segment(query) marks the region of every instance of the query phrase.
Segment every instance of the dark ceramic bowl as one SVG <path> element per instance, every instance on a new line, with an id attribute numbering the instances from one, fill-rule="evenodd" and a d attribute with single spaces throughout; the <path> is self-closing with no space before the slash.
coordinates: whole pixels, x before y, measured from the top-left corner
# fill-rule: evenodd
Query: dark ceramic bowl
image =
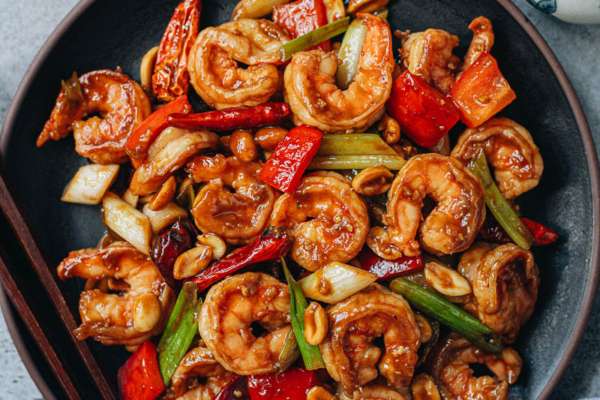
<path id="1" fill-rule="evenodd" d="M 502 71 L 517 94 L 517 99 L 502 113 L 529 128 L 544 158 L 545 170 L 539 186 L 520 198 L 523 214 L 553 227 L 560 234 L 560 241 L 553 246 L 533 250 L 541 272 L 540 296 L 534 315 L 521 334 L 516 346 L 524 360 L 524 372 L 511 393 L 514 399 L 544 399 L 548 397 L 572 356 L 584 329 L 598 277 L 599 205 L 598 165 L 589 129 L 575 94 L 558 62 L 539 34 L 509 0 L 450 0 L 425 1 L 391 0 L 389 19 L 392 29 L 419 31 L 431 27 L 445 29 L 459 36 L 462 42 L 457 54 L 464 53 L 472 37 L 467 25 L 475 16 L 484 15 L 493 21 L 496 40 L 492 53 L 498 60 Z M 120 67 L 135 80 L 139 79 L 140 60 L 147 50 L 157 45 L 178 0 L 83 0 L 63 22 L 41 50 L 20 87 L 7 116 L 0 143 L 6 175 L 15 188 L 14 196 L 21 203 L 48 264 L 55 267 L 70 250 L 94 246 L 104 231 L 98 207 L 67 204 L 60 201 L 61 192 L 76 170 L 88 161 L 75 153 L 72 137 L 47 144 L 40 149 L 35 148 L 35 141 L 54 104 L 61 80 L 69 77 L 74 70 L 81 73 L 97 69 Z M 204 0 L 201 26 L 217 25 L 229 20 L 236 0 Z M 96 356 L 108 381 L 115 384 L 117 367 L 125 360 L 126 353 L 120 348 L 105 348 L 93 343 Z M 75 310 L 82 284 L 74 280 L 64 283 L 67 303 Z"/>

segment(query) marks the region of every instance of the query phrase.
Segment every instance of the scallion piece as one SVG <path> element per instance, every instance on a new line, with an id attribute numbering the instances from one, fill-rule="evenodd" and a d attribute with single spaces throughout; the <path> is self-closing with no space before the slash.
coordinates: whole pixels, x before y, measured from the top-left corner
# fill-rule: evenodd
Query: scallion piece
<path id="1" fill-rule="evenodd" d="M 480 181 L 485 191 L 485 201 L 488 207 L 498 222 L 514 242 L 521 248 L 528 250 L 534 241 L 534 237 L 514 211 L 508 202 L 503 196 L 496 185 L 490 173 L 483 149 L 480 149 L 475 158 L 468 167 Z"/>
<path id="2" fill-rule="evenodd" d="M 168 386 L 172 376 L 178 366 L 188 350 L 196 334 L 198 327 L 198 318 L 203 300 L 198 298 L 198 285 L 192 282 L 185 284 L 178 297 L 162 336 L 158 346 L 159 369 L 166 385 Z"/>
<path id="3" fill-rule="evenodd" d="M 346 17 L 318 28 L 308 33 L 286 43 L 279 49 L 280 60 L 284 62 L 288 60 L 297 52 L 305 51 L 321 43 L 346 31 L 350 21 L 350 17 Z"/>
<path id="4" fill-rule="evenodd" d="M 307 169 L 312 170 L 336 170 L 357 169 L 361 170 L 366 168 L 380 165 L 392 170 L 400 170 L 405 163 L 404 159 L 398 155 L 394 156 L 380 155 L 345 155 L 343 156 L 315 156 L 312 160 Z"/>
<path id="5" fill-rule="evenodd" d="M 290 295 L 290 310 L 292 327 L 306 368 L 308 370 L 313 370 L 326 367 L 325 366 L 321 353 L 318 346 L 314 346 L 307 343 L 304 336 L 304 314 L 308 304 L 304 295 L 299 285 L 294 279 L 288 269 L 284 259 L 281 259 L 283 270 L 289 287 Z"/>
<path id="6" fill-rule="evenodd" d="M 403 278 L 396 278 L 390 285 L 390 289 L 404 297 L 413 307 L 437 320 L 451 329 L 464 337 L 475 345 L 488 352 L 498 353 L 502 351 L 501 342 L 499 338 L 492 330 L 477 319 L 447 300 L 424 288 Z"/>
<path id="7" fill-rule="evenodd" d="M 367 28 L 362 19 L 355 19 L 349 26 L 345 34 L 338 53 L 338 57 L 341 63 L 338 67 L 336 74 L 336 78 L 339 89 L 345 90 L 354 80 L 357 71 L 362 50 L 367 31 Z"/>

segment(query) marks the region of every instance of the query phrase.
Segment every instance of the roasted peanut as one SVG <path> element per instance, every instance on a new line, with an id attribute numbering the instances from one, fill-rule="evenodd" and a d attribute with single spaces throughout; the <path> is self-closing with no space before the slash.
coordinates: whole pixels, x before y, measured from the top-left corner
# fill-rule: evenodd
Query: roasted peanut
<path id="1" fill-rule="evenodd" d="M 178 256 L 173 268 L 173 277 L 178 280 L 185 279 L 196 275 L 204 270 L 210 263 L 213 258 L 212 247 L 205 245 L 200 245 L 189 250 Z"/>
<path id="2" fill-rule="evenodd" d="M 224 256 L 226 249 L 226 244 L 220 237 L 215 234 L 211 233 L 206 233 L 208 234 L 197 235 L 197 245 L 203 245 L 210 246 L 212 250 L 212 255 L 214 259 L 218 259 Z"/>
<path id="3" fill-rule="evenodd" d="M 401 130 L 398 121 L 386 114 L 385 113 L 379 124 L 378 129 L 380 131 L 382 131 L 382 135 L 385 140 L 388 144 L 396 144 L 400 140 L 401 134 Z"/>
<path id="4" fill-rule="evenodd" d="M 233 132 L 229 142 L 229 146 L 233 155 L 242 161 L 246 162 L 250 162 L 255 160 L 258 156 L 258 151 L 252 135 L 248 130 L 244 130 L 240 129 Z"/>
<path id="5" fill-rule="evenodd" d="M 337 397 L 333 395 L 328 391 L 324 388 L 320 386 L 315 386 L 308 391 L 306 396 L 306 400 L 337 400 Z"/>
<path id="6" fill-rule="evenodd" d="M 401 138 L 398 143 L 392 146 L 393 150 L 402 157 L 407 160 L 414 156 L 418 154 L 417 148 L 406 139 Z"/>
<path id="7" fill-rule="evenodd" d="M 425 265 L 424 272 L 427 283 L 436 290 L 444 295 L 454 297 L 468 295 L 472 290 L 468 280 L 455 270 L 436 262 L 430 262 Z"/>
<path id="8" fill-rule="evenodd" d="M 347 12 L 353 16 L 357 13 L 370 13 L 384 7 L 388 4 L 389 0 L 350 0 L 347 8 Z"/>
<path id="9" fill-rule="evenodd" d="M 279 127 L 266 127 L 258 130 L 254 137 L 255 143 L 259 146 L 264 150 L 273 151 L 286 135 L 288 131 L 286 129 Z"/>
<path id="10" fill-rule="evenodd" d="M 341 19 L 346 16 L 346 12 L 343 0 L 324 0 L 325 8 L 326 6 L 327 22 L 330 23 Z"/>
<path id="11" fill-rule="evenodd" d="M 153 211 L 158 211 L 163 209 L 170 203 L 173 198 L 175 194 L 177 185 L 175 177 L 171 176 L 170 178 L 165 181 L 157 193 L 155 193 L 151 200 L 148 204 L 149 209 Z"/>
<path id="12" fill-rule="evenodd" d="M 414 378 L 411 387 L 411 391 L 413 396 L 413 400 L 441 400 L 441 397 L 432 377 L 425 373 L 421 373 Z"/>
<path id="13" fill-rule="evenodd" d="M 136 299 L 134 311 L 134 327 L 141 332 L 147 332 L 153 329 L 160 320 L 161 310 L 160 300 L 152 293 L 143 293 Z"/>
<path id="14" fill-rule="evenodd" d="M 419 314 L 415 313 L 415 322 L 416 320 L 418 327 L 419 325 L 421 343 L 429 342 L 428 341 L 432 339 L 433 334 L 433 330 L 430 325 L 428 320 L 426 318 Z"/>
<path id="15" fill-rule="evenodd" d="M 390 189 L 392 181 L 394 177 L 390 170 L 383 166 L 376 166 L 363 169 L 352 181 L 352 188 L 358 193 L 367 196 L 375 196 L 386 192 Z"/>
<path id="16" fill-rule="evenodd" d="M 146 53 L 142 59 L 140 70 L 141 85 L 146 94 L 151 98 L 153 98 L 152 79 L 158 53 L 159 47 L 157 46 L 151 49 Z"/>
<path id="17" fill-rule="evenodd" d="M 311 302 L 305 312 L 304 320 L 305 326 L 304 336 L 308 344 L 315 346 L 321 344 L 327 335 L 329 328 L 329 316 L 323 307 L 319 303 Z"/>

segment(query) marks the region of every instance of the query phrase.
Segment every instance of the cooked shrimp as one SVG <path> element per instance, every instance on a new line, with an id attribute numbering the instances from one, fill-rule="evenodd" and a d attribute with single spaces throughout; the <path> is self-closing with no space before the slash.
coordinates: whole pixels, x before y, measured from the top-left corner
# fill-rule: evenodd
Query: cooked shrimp
<path id="1" fill-rule="evenodd" d="M 91 337 L 106 345 L 120 344 L 125 345 L 137 345 L 160 333 L 164 328 L 172 308 L 174 300 L 174 294 L 166 284 L 161 274 L 150 258 L 137 250 L 130 244 L 123 242 L 115 242 L 101 249 L 87 249 L 71 252 L 67 258 L 62 261 L 57 270 L 59 277 L 64 280 L 75 277 L 99 281 L 108 278 L 108 289 L 121 292 L 121 295 L 108 293 L 97 288 L 82 292 L 79 307 L 82 323 L 74 332 L 79 341 Z"/>
<path id="2" fill-rule="evenodd" d="M 382 252 L 378 246 L 371 247 L 381 257 L 389 259 L 399 255 L 414 256 L 420 254 L 419 245 L 415 238 L 419 230 L 419 240 L 424 249 L 433 254 L 452 254 L 466 250 L 474 241 L 484 221 L 485 215 L 485 197 L 483 188 L 478 180 L 466 167 L 456 160 L 439 154 L 429 153 L 413 157 L 406 163 L 396 177 L 388 194 L 387 211 L 384 220 L 388 231 L 374 230 L 370 238 L 370 242 L 375 241 L 378 234 L 384 233 L 388 236 L 379 241 L 384 244 L 389 239 L 390 248 Z M 438 204 L 422 223 L 423 200 L 427 195 Z"/>
<path id="3" fill-rule="evenodd" d="M 375 283 L 368 288 L 333 306 L 328 311 L 331 323 L 331 330 L 325 341 L 320 347 L 327 370 L 334 380 L 342 384 L 346 393 L 350 394 L 376 378 L 379 372 L 393 387 L 402 387 L 410 384 L 418 357 L 417 353 L 420 343 L 420 332 L 410 307 L 403 297 L 388 290 Z M 371 342 L 379 336 L 383 336 L 384 352 Z"/>
<path id="4" fill-rule="evenodd" d="M 37 139 L 37 147 L 41 146 L 50 139 L 58 140 L 67 136 L 69 132 L 73 131 L 76 145 L 76 151 L 81 155 L 99 164 L 122 163 L 127 162 L 127 155 L 125 151 L 125 144 L 128 137 L 139 124 L 151 114 L 151 105 L 141 86 L 122 73 L 109 70 L 100 70 L 84 74 L 79 79 L 79 85 L 81 89 L 82 99 L 68 99 L 64 88 L 59 94 L 50 118 L 45 124 L 42 132 Z M 94 113 L 99 113 L 102 117 L 94 116 L 84 121 L 83 118 Z"/>
<path id="5" fill-rule="evenodd" d="M 267 226 L 276 198 L 276 192 L 268 185 L 259 180 L 259 175 L 262 165 L 257 162 L 243 163 L 235 157 L 226 158 L 219 154 L 213 157 L 199 156 L 193 159 L 187 166 L 187 170 L 196 182 L 208 182 L 199 192 L 196 196 L 192 211 L 197 226 L 204 233 L 214 233 L 230 244 L 237 245 L 248 243 L 258 236 Z M 232 188 L 236 193 L 231 192 L 228 188 Z"/>
<path id="6" fill-rule="evenodd" d="M 288 287 L 273 277 L 262 273 L 247 272 L 243 274 L 231 276 L 218 283 L 209 290 L 201 310 L 199 321 L 199 331 L 205 343 L 219 363 L 226 369 L 241 375 L 262 374 L 276 372 L 278 365 L 279 357 L 287 336 L 291 330 L 290 319 L 290 299 Z M 252 325 L 257 322 L 266 331 L 259 336 L 254 334 Z"/>
<path id="7" fill-rule="evenodd" d="M 429 29 L 423 32 L 418 32 L 410 34 L 404 33 L 402 39 L 402 46 L 400 52 L 404 69 L 409 70 L 412 74 L 420 76 L 427 82 L 440 91 L 445 94 L 449 93 L 455 82 L 455 74 L 461 60 L 451 52 L 459 43 L 458 37 L 442 30 L 436 29 Z"/>
<path id="8" fill-rule="evenodd" d="M 179 399 L 186 400 L 214 400 L 227 383 L 235 377 L 236 375 L 224 369 L 216 360 L 210 351 L 205 347 L 200 346 L 194 348 L 188 352 L 182 360 L 172 376 L 171 384 L 163 398 L 165 400 Z"/>
<path id="9" fill-rule="evenodd" d="M 290 234 L 294 239 L 291 251 L 291 257 L 304 268 L 311 271 L 315 271 L 320 267 L 335 261 L 345 263 L 357 256 L 365 242 L 368 233 L 369 221 L 368 212 L 364 200 L 356 193 L 352 189 L 348 180 L 336 173 L 308 174 L 302 179 L 298 188 L 294 193 L 287 193 L 281 196 L 275 204 L 271 218 L 271 226 L 284 226 L 290 230 Z"/>
<path id="10" fill-rule="evenodd" d="M 431 363 L 431 373 L 444 399 L 469 400 L 508 400 L 509 386 L 515 383 L 521 371 L 522 361 L 517 352 L 511 348 L 505 348 L 501 355 L 489 354 L 484 352 L 463 338 L 456 335 L 450 335 L 445 341 L 439 344 Z M 476 377 L 468 364 L 485 364 L 496 377 L 486 376 Z"/>
<path id="11" fill-rule="evenodd" d="M 438 389 L 432 377 L 425 373 L 421 373 L 414 378 L 411 385 L 411 392 L 414 400 L 442 400 Z"/>
<path id="12" fill-rule="evenodd" d="M 456 145 L 452 151 L 451 156 L 459 160 L 466 165 L 476 156 L 479 149 L 483 149 L 489 164 L 493 167 L 496 182 L 504 197 L 511 199 L 537 186 L 543 172 L 543 161 L 538 148 L 534 143 L 531 135 L 527 129 L 515 122 L 507 118 L 493 118 L 476 128 L 465 130 L 460 136 Z"/>
<path id="13" fill-rule="evenodd" d="M 472 30 L 474 35 L 469 48 L 465 56 L 459 72 L 457 75 L 457 80 L 461 74 L 479 58 L 479 56 L 485 52 L 489 52 L 493 45 L 495 38 L 492 26 L 491 21 L 485 17 L 481 16 L 474 19 L 469 25 L 469 29 Z"/>
<path id="14" fill-rule="evenodd" d="M 338 65 L 338 59 L 335 52 L 324 53 L 321 49 L 296 53 L 284 73 L 285 94 L 293 112 L 295 125 L 305 124 L 314 126 L 325 132 L 360 132 L 380 119 L 385 110 L 385 103 L 391 93 L 392 79 L 392 71 L 394 67 L 391 34 L 388 26 L 383 19 L 367 14 L 359 14 L 367 27 L 367 31 L 355 79 L 344 92 L 336 86 L 335 76 Z"/>
<path id="15" fill-rule="evenodd" d="M 212 132 L 202 131 L 190 131 L 182 129 L 172 128 L 166 128 L 151 145 L 146 159 L 142 165 L 137 168 L 130 182 L 130 190 L 136 195 L 144 196 L 155 192 L 172 174 L 183 166 L 190 158 L 199 153 L 216 149 L 219 141 L 218 136 Z"/>
<path id="16" fill-rule="evenodd" d="M 406 397 L 397 391 L 383 384 L 373 384 L 362 387 L 350 395 L 343 392 L 339 395 L 339 400 L 406 400 Z"/>
<path id="17" fill-rule="evenodd" d="M 218 26 L 206 28 L 200 33 L 190 54 L 188 68 L 191 82 L 197 92 L 207 104 L 214 108 L 220 109 L 229 107 L 258 105 L 267 101 L 276 92 L 280 76 L 276 65 L 280 64 L 278 52 L 281 45 L 289 41 L 289 36 L 277 25 L 267 20 L 241 19 Z M 248 65 L 246 69 L 238 67 L 238 61 Z"/>
<path id="18" fill-rule="evenodd" d="M 532 314 L 537 299 L 539 282 L 539 272 L 531 252 L 523 249 L 511 243 L 500 246 L 479 242 L 473 245 L 462 257 L 459 264 L 458 271 L 469 280 L 473 288 L 473 295 L 469 303 L 464 306 L 468 311 L 501 336 L 504 342 L 510 343 L 514 341 L 521 327 L 525 324 Z"/>

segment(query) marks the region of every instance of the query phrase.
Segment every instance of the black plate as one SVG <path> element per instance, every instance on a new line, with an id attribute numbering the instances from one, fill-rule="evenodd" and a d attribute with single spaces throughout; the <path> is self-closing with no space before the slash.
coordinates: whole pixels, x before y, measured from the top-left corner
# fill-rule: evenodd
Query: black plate
<path id="1" fill-rule="evenodd" d="M 521 334 L 516 346 L 525 361 L 524 371 L 511 396 L 516 399 L 546 398 L 560 377 L 572 355 L 584 329 L 597 281 L 598 253 L 598 164 L 587 124 L 572 88 L 554 56 L 537 32 L 508 0 L 493 1 L 451 0 L 423 1 L 391 0 L 389 18 L 392 29 L 422 30 L 431 27 L 445 29 L 459 36 L 462 42 L 457 54 L 465 51 L 472 36 L 466 27 L 473 18 L 485 14 L 493 23 L 497 41 L 491 53 L 498 59 L 502 71 L 517 94 L 517 99 L 502 113 L 529 128 L 545 160 L 545 171 L 539 187 L 523 196 L 521 200 L 523 214 L 553 227 L 560 235 L 560 242 L 549 248 L 534 250 L 541 272 L 540 299 L 533 317 Z M 60 26 L 40 52 L 26 76 L 8 113 L 0 143 L 5 171 L 15 187 L 17 200 L 21 202 L 50 265 L 57 265 L 70 250 L 94 246 L 104 231 L 98 207 L 66 204 L 59 200 L 64 187 L 79 167 L 88 161 L 75 153 L 72 137 L 36 149 L 35 141 L 54 104 L 61 80 L 69 77 L 74 70 L 80 73 L 98 69 L 120 67 L 135 80 L 139 79 L 140 60 L 147 50 L 158 44 L 178 0 L 87 0 L 79 4 Z M 227 22 L 235 5 L 233 0 L 204 0 L 201 27 Z M 116 369 L 124 360 L 125 352 L 117 348 L 106 348 L 96 345 L 96 352 L 110 380 L 116 380 Z M 76 307 L 82 283 L 72 280 L 67 283 L 70 304 Z"/>

